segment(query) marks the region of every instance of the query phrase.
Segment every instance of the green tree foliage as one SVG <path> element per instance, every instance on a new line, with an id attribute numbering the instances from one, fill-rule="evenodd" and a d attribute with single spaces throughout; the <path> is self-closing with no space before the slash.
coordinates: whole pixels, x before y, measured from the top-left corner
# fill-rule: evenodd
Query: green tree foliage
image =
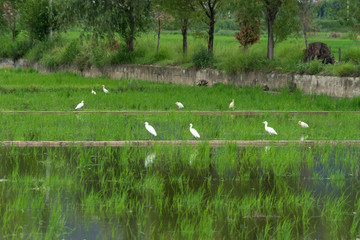
<path id="1" fill-rule="evenodd" d="M 50 25 L 49 4 L 49 0 L 27 0 L 23 1 L 19 4 L 20 12 L 20 22 L 23 28 L 29 32 L 30 43 L 32 44 L 33 40 L 34 39 L 42 41 L 48 38 L 49 31 Z"/>
<path id="2" fill-rule="evenodd" d="M 244 1 L 243 4 L 239 5 L 237 14 L 236 19 L 240 27 L 240 32 L 235 32 L 235 37 L 244 48 L 245 51 L 248 46 L 253 44 L 260 40 L 261 26 L 261 12 L 259 6 L 259 1 Z"/>
<path id="3" fill-rule="evenodd" d="M 18 5 L 18 1 L 14 0 L 0 0 L 0 12 L 2 17 L 0 21 L 0 27 L 6 27 L 11 31 L 12 35 L 12 42 L 15 42 L 16 37 L 19 31 L 17 26 L 18 22 L 19 12 Z"/>
<path id="4" fill-rule="evenodd" d="M 187 51 L 187 39 L 188 29 L 189 27 L 196 17 L 195 16 L 195 12 L 191 4 L 192 0 L 154 0 L 153 2 L 158 5 L 159 5 L 162 10 L 167 13 L 173 17 L 173 20 L 176 26 L 180 28 L 182 33 L 183 41 L 182 48 L 183 46 L 183 54 L 185 55 Z"/>
<path id="5" fill-rule="evenodd" d="M 239 7 L 246 6 L 246 10 L 249 14 L 249 21 L 256 21 L 258 17 L 257 11 L 261 11 L 267 26 L 268 39 L 267 56 L 268 59 L 272 60 L 274 56 L 274 47 L 276 42 L 282 41 L 286 39 L 288 35 L 299 30 L 299 19 L 295 16 L 297 16 L 298 10 L 297 0 L 254 0 L 250 5 L 247 0 L 233 0 L 232 4 Z"/>
<path id="6" fill-rule="evenodd" d="M 63 5 L 63 10 L 67 11 L 67 13 L 63 13 L 63 17 L 67 20 L 67 24 L 75 21 L 86 29 L 85 30 L 93 33 L 95 37 L 108 36 L 111 40 L 117 33 L 126 41 L 127 51 L 134 51 L 134 41 L 137 35 L 142 32 L 148 27 L 150 20 L 151 4 L 150 0 L 115 0 L 111 1 L 107 0 L 64 0 Z"/>
<path id="7" fill-rule="evenodd" d="M 203 21 L 207 24 L 208 28 L 208 49 L 209 53 L 213 54 L 213 49 L 214 37 L 215 29 L 216 15 L 220 8 L 224 5 L 225 1 L 226 0 L 195 0 L 197 1 L 193 1 L 192 5 L 193 9 L 200 13 L 202 16 Z"/>

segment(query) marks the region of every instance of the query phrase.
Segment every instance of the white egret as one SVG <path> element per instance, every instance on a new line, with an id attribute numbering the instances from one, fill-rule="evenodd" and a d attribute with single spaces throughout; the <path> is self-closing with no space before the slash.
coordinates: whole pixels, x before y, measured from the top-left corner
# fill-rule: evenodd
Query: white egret
<path id="1" fill-rule="evenodd" d="M 193 126 L 191 122 L 190 124 L 190 131 L 192 135 L 196 138 L 200 138 L 200 136 L 198 132 L 191 126 Z"/>
<path id="2" fill-rule="evenodd" d="M 176 102 L 175 104 L 177 105 L 179 109 L 185 108 L 184 107 L 184 105 L 180 102 Z"/>
<path id="3" fill-rule="evenodd" d="M 277 135 L 277 132 L 272 128 L 267 126 L 268 124 L 268 122 L 266 121 L 262 122 L 265 124 L 265 129 L 270 135 L 273 134 Z"/>
<path id="4" fill-rule="evenodd" d="M 149 124 L 148 122 L 145 122 L 145 126 L 148 132 L 149 131 L 152 135 L 157 136 L 157 134 L 154 128 L 150 125 Z"/>
<path id="5" fill-rule="evenodd" d="M 92 89 L 91 93 L 95 95 L 96 95 L 96 92 Z"/>
<path id="6" fill-rule="evenodd" d="M 229 108 L 234 108 L 234 98 L 230 104 L 229 103 Z"/>
<path id="7" fill-rule="evenodd" d="M 82 99 L 81 103 L 80 103 L 76 106 L 75 110 L 82 108 L 84 106 L 84 102 Z"/>
<path id="8" fill-rule="evenodd" d="M 300 121 L 298 123 L 300 127 L 305 128 L 309 128 L 309 125 L 307 123 Z"/>
<path id="9" fill-rule="evenodd" d="M 103 90 L 105 93 L 109 93 L 109 92 L 105 87 L 105 85 L 102 85 L 103 89 Z"/>

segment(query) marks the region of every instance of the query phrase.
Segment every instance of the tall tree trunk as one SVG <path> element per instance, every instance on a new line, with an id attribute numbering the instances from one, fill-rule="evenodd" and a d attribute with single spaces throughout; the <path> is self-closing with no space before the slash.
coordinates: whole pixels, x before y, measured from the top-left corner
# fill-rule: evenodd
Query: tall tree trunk
<path id="1" fill-rule="evenodd" d="M 187 35 L 188 23 L 188 19 L 186 18 L 184 19 L 183 20 L 183 25 L 182 23 L 181 31 L 183 39 L 183 55 L 186 55 L 187 53 Z"/>
<path id="2" fill-rule="evenodd" d="M 12 42 L 15 42 L 16 36 L 16 22 L 14 18 L 13 20 L 13 25 L 10 21 L 11 30 L 12 34 Z"/>
<path id="3" fill-rule="evenodd" d="M 135 25 L 133 13 L 133 7 L 130 1 L 129 11 L 128 9 L 129 30 L 127 38 L 126 36 L 127 50 L 129 52 L 133 52 L 134 50 L 134 39 Z"/>
<path id="4" fill-rule="evenodd" d="M 50 21 L 49 28 L 49 40 L 52 41 L 53 39 L 53 35 L 52 20 L 52 0 L 49 0 L 49 23 Z"/>
<path id="5" fill-rule="evenodd" d="M 304 24 L 303 27 L 303 31 L 305 43 L 306 49 L 308 48 L 307 39 L 307 31 L 306 24 Z"/>
<path id="6" fill-rule="evenodd" d="M 268 27 L 268 42 L 267 53 L 267 57 L 269 60 L 273 60 L 274 56 L 274 44 L 275 46 L 274 37 L 274 31 L 273 27 L 276 17 L 277 14 L 282 4 L 282 0 L 271 0 L 273 1 L 268 0 L 264 0 L 266 8 L 266 12 L 265 13 L 267 21 Z"/>
<path id="7" fill-rule="evenodd" d="M 159 17 L 158 20 L 158 33 L 157 31 L 158 36 L 157 43 L 157 47 L 156 51 L 158 54 L 159 50 L 160 39 L 161 27 L 161 21 Z"/>
<path id="8" fill-rule="evenodd" d="M 267 53 L 267 57 L 269 60 L 273 60 L 274 54 L 274 43 L 273 26 L 273 21 L 269 19 L 268 20 L 268 42 Z"/>
<path id="9" fill-rule="evenodd" d="M 210 21 L 209 25 L 208 40 L 208 51 L 209 53 L 213 53 L 213 48 L 214 36 L 215 20 L 215 14 L 214 9 L 210 8 Z"/>

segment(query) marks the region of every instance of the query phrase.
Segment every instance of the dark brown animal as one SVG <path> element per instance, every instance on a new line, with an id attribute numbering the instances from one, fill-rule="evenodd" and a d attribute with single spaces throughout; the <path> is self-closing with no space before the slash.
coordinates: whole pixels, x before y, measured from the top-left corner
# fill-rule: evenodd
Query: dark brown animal
<path id="1" fill-rule="evenodd" d="M 307 49 L 306 50 L 305 62 L 309 61 L 310 60 L 314 60 L 316 56 L 317 58 L 317 59 L 323 61 L 321 62 L 327 64 L 329 63 L 333 64 L 335 63 L 335 59 L 334 58 L 331 54 L 331 52 L 327 44 L 320 42 L 313 42 L 315 43 L 310 43 Z"/>

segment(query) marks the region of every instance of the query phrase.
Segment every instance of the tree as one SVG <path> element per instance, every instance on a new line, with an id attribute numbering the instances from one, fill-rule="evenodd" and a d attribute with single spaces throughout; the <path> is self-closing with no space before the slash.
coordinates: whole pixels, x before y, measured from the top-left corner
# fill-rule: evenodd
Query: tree
<path id="1" fill-rule="evenodd" d="M 154 0 L 155 3 L 159 5 L 162 10 L 172 16 L 175 24 L 177 26 L 181 29 L 182 39 L 182 44 L 183 54 L 186 55 L 187 49 L 187 37 L 188 29 L 190 25 L 191 21 L 193 21 L 194 17 L 194 10 L 191 4 L 193 2 L 190 0 Z"/>
<path id="2" fill-rule="evenodd" d="M 224 0 L 198 0 L 193 2 L 195 3 L 192 5 L 194 9 L 201 9 L 197 11 L 199 11 L 203 13 L 205 23 L 207 24 L 209 29 L 208 32 L 208 51 L 209 53 L 213 53 L 214 34 L 215 30 L 215 24 L 216 20 L 215 17 L 218 9 L 224 2 Z"/>
<path id="3" fill-rule="evenodd" d="M 360 31 L 360 2 L 357 0 L 341 0 L 342 6 L 343 6 L 341 11 L 339 12 L 341 17 L 352 32 L 356 33 L 356 36 Z"/>
<path id="4" fill-rule="evenodd" d="M 244 51 L 247 49 L 248 45 L 252 45 L 256 43 L 260 39 L 261 27 L 261 11 L 259 11 L 259 5 L 258 7 L 259 2 L 255 1 L 246 1 L 238 7 L 237 18 L 236 18 L 241 30 L 235 33 L 235 37 L 243 47 Z"/>
<path id="5" fill-rule="evenodd" d="M 246 5 L 249 0 L 233 0 L 237 6 L 248 6 L 247 12 L 249 12 L 257 10 L 261 11 L 263 16 L 264 16 L 267 27 L 268 36 L 267 57 L 271 61 L 274 57 L 274 47 L 276 42 L 282 41 L 286 39 L 288 35 L 299 30 L 299 26 L 298 19 L 293 16 L 297 16 L 297 4 L 296 0 L 253 0 L 254 3 Z M 256 19 L 252 14 L 249 14 L 249 18 Z"/>
<path id="6" fill-rule="evenodd" d="M 299 8 L 299 14 L 303 32 L 306 49 L 307 49 L 308 45 L 307 44 L 307 31 L 310 25 L 311 21 L 311 8 L 313 0 L 298 0 Z"/>
<path id="7" fill-rule="evenodd" d="M 27 0 L 19 3 L 20 13 L 20 22 L 23 28 L 29 31 L 29 39 L 31 45 L 35 39 L 42 41 L 46 39 L 49 35 L 50 24 L 49 13 L 49 4 L 48 0 Z"/>
<path id="8" fill-rule="evenodd" d="M 75 18 L 79 25 L 84 26 L 84 30 L 92 32 L 95 38 L 106 36 L 110 39 L 114 38 L 116 34 L 122 36 L 126 44 L 126 49 L 130 52 L 134 50 L 134 41 L 137 35 L 145 30 L 149 24 L 150 20 L 151 4 L 150 0 L 90 0 L 57 0 L 63 2 L 63 12 L 65 9 L 69 12 L 61 14 L 66 18 L 68 23 L 73 22 Z"/>
<path id="9" fill-rule="evenodd" d="M 1 13 L 3 17 L 5 24 L 10 30 L 12 34 L 12 42 L 15 42 L 16 37 L 18 33 L 17 25 L 19 13 L 18 15 L 18 5 L 16 0 L 2 0 L 1 2 L 0 0 L 0 5 Z"/>

